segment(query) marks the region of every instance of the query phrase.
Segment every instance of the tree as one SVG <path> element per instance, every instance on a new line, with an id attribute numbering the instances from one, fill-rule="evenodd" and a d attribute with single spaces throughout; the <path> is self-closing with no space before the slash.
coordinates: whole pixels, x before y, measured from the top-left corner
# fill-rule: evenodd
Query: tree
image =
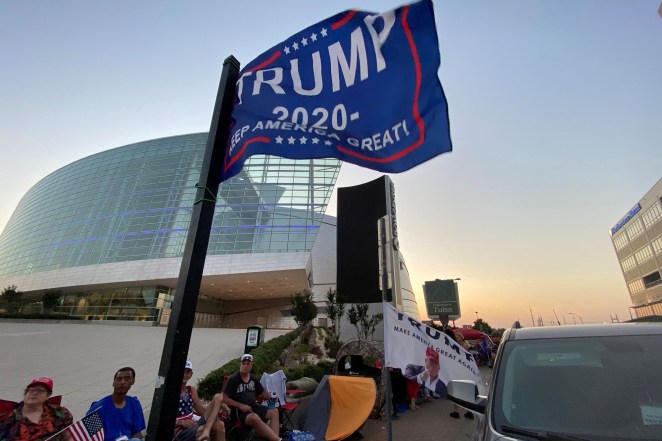
<path id="1" fill-rule="evenodd" d="M 23 293 L 17 289 L 16 285 L 9 285 L 11 286 L 5 287 L 0 295 L 0 299 L 4 305 L 6 305 L 7 310 L 9 313 L 13 313 L 17 310 L 22 298 Z"/>
<path id="2" fill-rule="evenodd" d="M 59 293 L 55 292 L 45 292 L 42 298 L 42 305 L 44 309 L 48 311 L 52 311 L 56 307 L 60 305 L 60 301 L 61 297 Z"/>
<path id="3" fill-rule="evenodd" d="M 377 326 L 383 319 L 383 314 L 381 313 L 375 314 L 369 317 L 367 313 L 369 305 L 366 303 L 358 303 L 351 306 L 348 312 L 348 318 L 350 322 L 357 330 L 359 340 L 367 340 L 368 336 L 373 336 Z"/>
<path id="4" fill-rule="evenodd" d="M 313 300 L 313 293 L 307 289 L 302 292 L 296 292 L 291 298 L 292 308 L 291 306 L 290 312 L 299 327 L 303 327 L 311 322 L 317 315 L 318 309 Z"/>
<path id="5" fill-rule="evenodd" d="M 342 302 L 337 294 L 337 291 L 330 288 L 326 294 L 327 315 L 332 323 L 332 331 L 337 340 L 339 339 L 340 331 L 340 321 L 345 312 L 345 304 Z"/>
<path id="6" fill-rule="evenodd" d="M 489 335 L 493 332 L 493 330 L 489 324 L 482 319 L 478 318 L 474 323 L 473 328 L 474 329 Z"/>

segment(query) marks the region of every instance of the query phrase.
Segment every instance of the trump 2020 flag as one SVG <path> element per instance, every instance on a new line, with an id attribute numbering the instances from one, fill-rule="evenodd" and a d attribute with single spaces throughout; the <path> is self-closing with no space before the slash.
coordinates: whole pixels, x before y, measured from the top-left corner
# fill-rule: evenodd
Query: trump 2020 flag
<path id="1" fill-rule="evenodd" d="M 224 160 L 221 182 L 240 172 L 246 157 L 257 154 L 266 154 L 296 159 L 332 157 L 364 167 L 388 173 L 405 171 L 435 156 L 452 150 L 449 128 L 447 103 L 438 76 L 440 58 L 433 9 L 431 0 L 423 0 L 381 14 L 356 10 L 343 12 L 309 27 L 263 53 L 242 70 L 237 84 L 226 156 Z"/>
<path id="2" fill-rule="evenodd" d="M 90 413 L 77 422 L 70 426 L 67 430 L 71 438 L 75 441 L 104 441 L 104 431 L 102 421 L 97 409 Z"/>
<path id="3" fill-rule="evenodd" d="M 385 361 L 387 366 L 400 369 L 405 377 L 415 381 L 420 385 L 428 389 L 429 393 L 436 398 L 446 397 L 446 386 L 450 380 L 472 380 L 477 383 L 480 393 L 486 393 L 486 389 L 475 360 L 472 355 L 444 333 L 419 322 L 398 310 L 388 303 L 384 303 L 385 351 Z"/>

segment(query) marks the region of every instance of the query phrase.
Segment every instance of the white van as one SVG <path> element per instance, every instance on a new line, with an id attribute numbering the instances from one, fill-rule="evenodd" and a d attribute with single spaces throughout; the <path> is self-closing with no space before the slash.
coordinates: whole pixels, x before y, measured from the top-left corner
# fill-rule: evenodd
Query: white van
<path id="1" fill-rule="evenodd" d="M 662 440 L 662 323 L 622 323 L 618 324 L 525 328 L 514 328 L 506 331 L 501 342 L 492 374 L 487 397 L 478 395 L 478 385 L 471 381 L 457 380 L 448 383 L 448 393 L 451 400 L 480 415 L 475 437 L 477 441 L 535 440 L 576 440 L 605 441 Z"/>

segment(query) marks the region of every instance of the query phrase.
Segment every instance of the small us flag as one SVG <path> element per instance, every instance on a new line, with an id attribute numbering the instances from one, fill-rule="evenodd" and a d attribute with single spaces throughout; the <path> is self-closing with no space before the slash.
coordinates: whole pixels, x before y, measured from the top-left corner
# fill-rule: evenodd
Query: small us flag
<path id="1" fill-rule="evenodd" d="M 104 441 L 104 433 L 102 421 L 98 412 L 99 408 L 87 415 L 77 422 L 69 427 L 67 430 L 69 434 L 74 441 Z"/>

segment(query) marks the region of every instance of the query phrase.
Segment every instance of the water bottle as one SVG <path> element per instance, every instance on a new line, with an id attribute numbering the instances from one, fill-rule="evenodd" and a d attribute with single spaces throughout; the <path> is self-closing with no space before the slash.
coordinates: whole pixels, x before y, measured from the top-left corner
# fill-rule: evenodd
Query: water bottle
<path id="1" fill-rule="evenodd" d="M 275 409 L 275 407 L 277 396 L 275 392 L 273 392 L 271 393 L 271 397 L 268 401 L 268 408 L 271 409 Z"/>

